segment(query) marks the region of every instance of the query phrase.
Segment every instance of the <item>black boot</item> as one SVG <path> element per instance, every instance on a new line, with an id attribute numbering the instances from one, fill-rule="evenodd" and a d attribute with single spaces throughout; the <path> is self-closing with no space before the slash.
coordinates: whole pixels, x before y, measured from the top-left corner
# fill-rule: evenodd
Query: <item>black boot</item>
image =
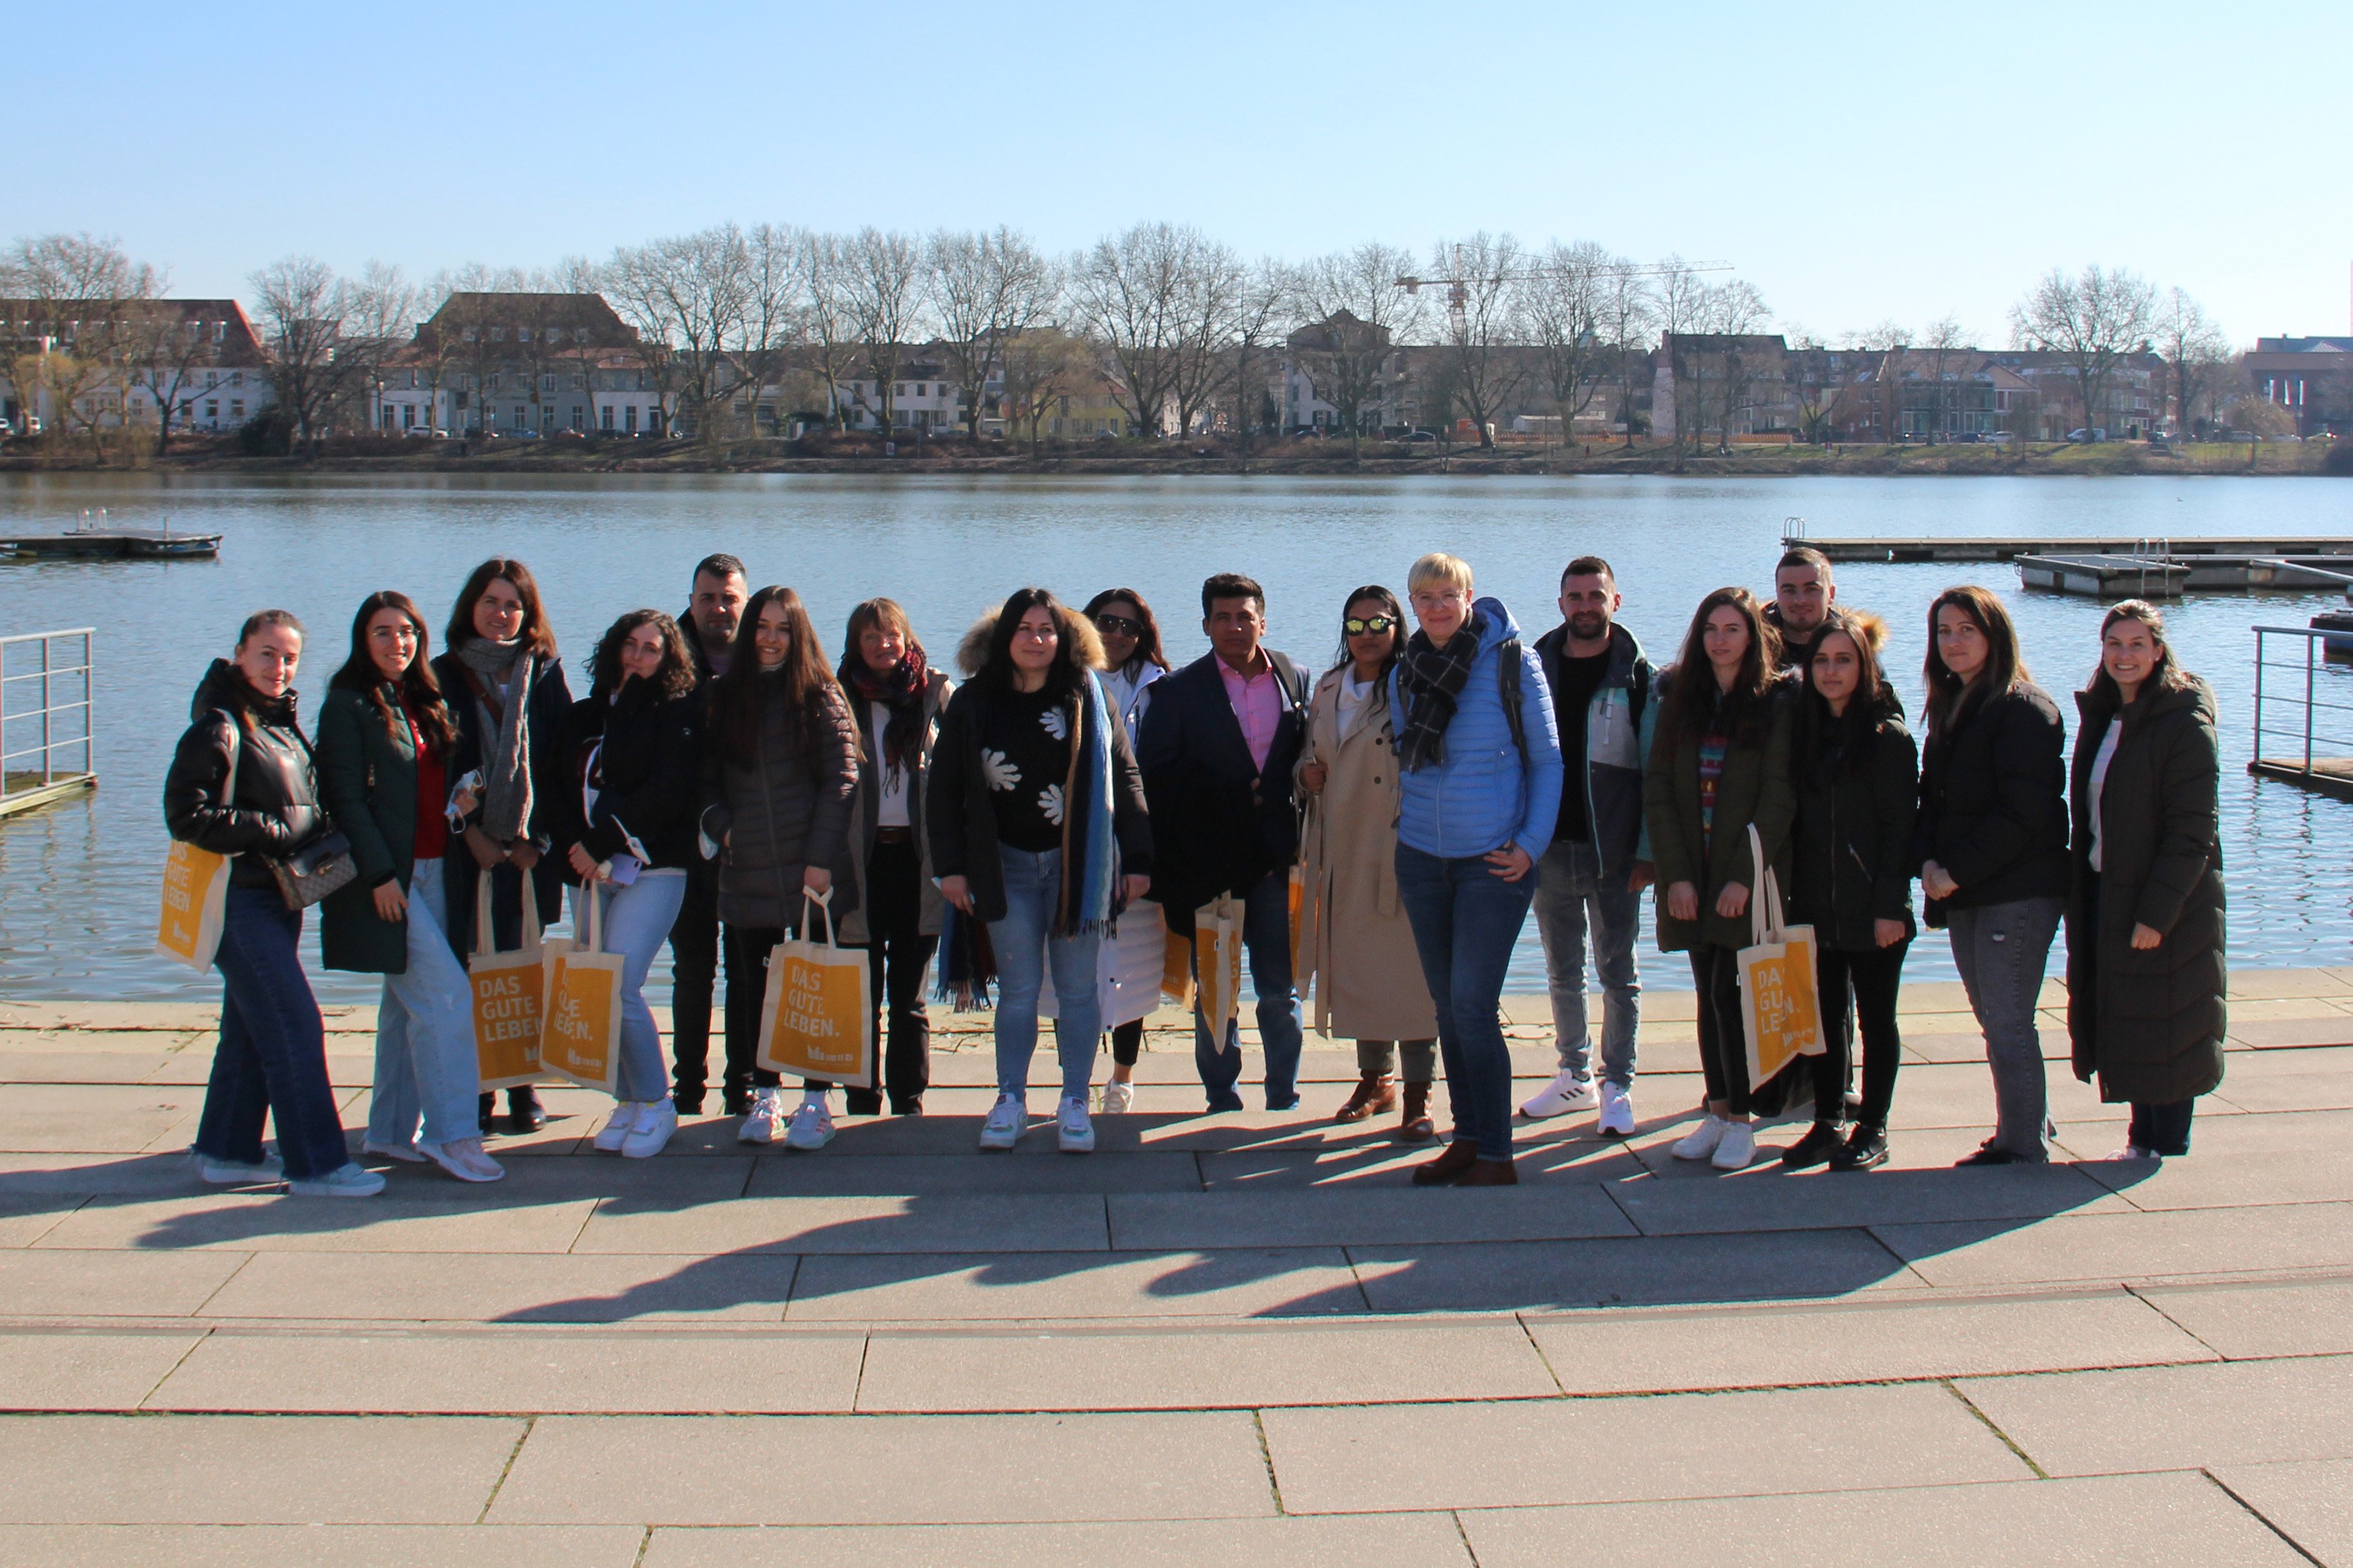
<path id="1" fill-rule="evenodd" d="M 508 1100 L 510 1131 L 518 1133 L 531 1132 L 543 1129 L 546 1121 L 545 1114 L 532 1086 L 519 1086 L 510 1089 Z"/>
<path id="2" fill-rule="evenodd" d="M 1798 1142 L 1785 1149 L 1780 1155 L 1780 1163 L 1786 1169 L 1803 1170 L 1828 1163 L 1842 1146 L 1837 1129 L 1833 1124 L 1816 1121 Z"/>
<path id="3" fill-rule="evenodd" d="M 495 1091 L 480 1093 L 478 1106 L 479 1129 L 481 1135 L 487 1138 L 492 1134 L 495 1117 L 496 1095 Z"/>
<path id="4" fill-rule="evenodd" d="M 1883 1163 L 1889 1156 L 1888 1143 L 1883 1130 L 1858 1121 L 1840 1148 L 1831 1153 L 1829 1163 L 1832 1171 L 1852 1171 L 1867 1169 Z"/>

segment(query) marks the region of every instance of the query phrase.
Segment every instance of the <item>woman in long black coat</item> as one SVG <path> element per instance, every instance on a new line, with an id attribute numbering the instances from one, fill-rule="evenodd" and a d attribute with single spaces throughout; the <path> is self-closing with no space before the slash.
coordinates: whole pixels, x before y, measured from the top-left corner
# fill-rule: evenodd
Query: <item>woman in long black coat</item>
<path id="1" fill-rule="evenodd" d="M 2144 1160 L 2187 1153 L 2194 1100 L 2221 1082 L 2226 1025 L 2225 897 L 2217 831 L 2219 759 L 2214 696 L 2205 682 L 2178 667 L 2165 641 L 2162 615 L 2147 602 L 2126 600 L 2103 619 L 2101 666 L 2077 699 L 2080 717 L 2072 776 L 2073 877 L 2067 921 L 2069 1019 L 2074 1072 L 2086 1083 L 2097 1076 L 2103 1101 L 2132 1106 L 2126 1145 L 2110 1158 Z"/>

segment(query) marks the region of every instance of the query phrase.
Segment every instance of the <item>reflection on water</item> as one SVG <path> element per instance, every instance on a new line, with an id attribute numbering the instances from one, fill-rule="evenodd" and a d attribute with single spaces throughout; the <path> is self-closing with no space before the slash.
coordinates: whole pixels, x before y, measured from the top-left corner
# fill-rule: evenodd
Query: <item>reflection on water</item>
<path id="1" fill-rule="evenodd" d="M 248 611 L 270 604 L 292 608 L 313 630 L 301 689 L 313 698 L 345 653 L 350 611 L 369 590 L 396 585 L 439 615 L 469 565 L 494 550 L 525 558 L 539 575 L 575 671 L 611 617 L 640 604 L 680 609 L 694 561 L 717 549 L 743 556 L 755 584 L 786 581 L 803 591 L 833 654 L 849 605 L 875 593 L 899 598 L 939 662 L 973 616 L 1014 587 L 1039 580 L 1072 600 L 1117 584 L 1152 599 L 1175 658 L 1200 654 L 1198 584 L 1214 570 L 1245 570 L 1267 584 L 1273 640 L 1309 665 L 1330 661 L 1344 595 L 1366 581 L 1398 586 L 1413 556 L 1433 547 L 1465 555 L 1533 635 L 1552 624 L 1558 568 L 1574 553 L 1599 552 L 1613 561 L 1629 600 L 1622 618 L 1663 662 L 1701 595 L 1728 580 L 1767 589 L 1784 517 L 1802 514 L 1817 535 L 2032 535 L 2353 534 L 2353 487 L 2302 479 L 1672 480 L 1661 479 L 902 480 L 798 477 L 210 479 L 175 476 L 0 476 L 0 526 L 58 528 L 100 504 L 121 524 L 201 528 L 226 535 L 217 563 L 0 565 L 0 629 L 98 626 L 99 793 L 0 827 L 0 997 L 160 997 L 213 995 L 216 985 L 152 955 L 163 773 L 197 677 Z M 2223 820 L 2234 960 L 2241 963 L 2352 963 L 2353 806 L 2248 776 L 2253 623 L 2300 625 L 2332 595 L 2201 597 L 2172 612 L 2175 646 L 2217 688 L 2223 711 Z M 2021 623 L 2031 664 L 2064 708 L 2094 661 L 2099 605 L 2018 592 L 2009 566 L 1844 566 L 1840 599 L 1884 613 L 1894 628 L 1887 663 L 1915 709 L 1926 603 L 1946 584 L 1975 578 L 2002 589 Z M 1531 925 L 1513 971 L 1514 990 L 1541 990 L 1544 972 Z M 1918 943 L 1908 972 L 1923 979 L 1952 975 L 1941 938 Z M 1645 936 L 1647 982 L 1669 989 L 1689 984 L 1682 962 L 1656 956 Z M 367 1001 L 376 987 L 361 976 L 320 974 L 322 997 Z M 2324 675 L 2353 701 L 2353 670 Z"/>

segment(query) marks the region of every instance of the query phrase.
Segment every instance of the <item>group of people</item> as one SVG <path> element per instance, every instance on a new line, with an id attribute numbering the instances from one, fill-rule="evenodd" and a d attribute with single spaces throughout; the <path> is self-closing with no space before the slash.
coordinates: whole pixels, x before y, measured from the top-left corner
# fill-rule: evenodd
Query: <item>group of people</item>
<path id="1" fill-rule="evenodd" d="M 799 595 L 716 553 L 696 567 L 684 616 L 633 609 L 606 631 L 575 700 L 532 573 L 495 556 L 467 577 L 435 656 L 422 612 L 394 590 L 364 600 L 310 737 L 295 713 L 303 628 L 284 610 L 257 613 L 201 681 L 164 789 L 174 837 L 234 858 L 216 963 L 226 983 L 218 1050 L 193 1157 L 201 1178 L 356 1197 L 385 1183 L 351 1156 L 325 1072 L 321 1019 L 296 952 L 301 923 L 269 868 L 340 830 L 357 874 L 321 906 L 325 965 L 385 975 L 366 1153 L 493 1182 L 496 1098 L 480 1091 L 468 959 L 527 945 L 565 897 L 624 963 L 616 1101 L 595 1146 L 648 1158 L 706 1100 L 714 992 L 723 996 L 721 1103 L 745 1142 L 818 1150 L 836 1133 L 830 1084 L 805 1081 L 797 1103 L 756 1058 L 770 955 L 819 908 L 842 943 L 866 950 L 879 1049 L 867 1082 L 844 1086 L 847 1114 L 921 1114 L 929 1083 L 929 994 L 994 994 L 997 1096 L 978 1131 L 982 1149 L 1010 1149 L 1029 1127 L 1028 1079 L 1044 1016 L 1056 1031 L 1059 1148 L 1092 1151 L 1095 1055 L 1107 1030 L 1114 1059 L 1100 1109 L 1128 1111 L 1145 1014 L 1159 1004 L 1166 953 L 1210 917 L 1240 942 L 1263 1055 L 1265 1107 L 1293 1110 L 1308 992 L 1323 1034 L 1356 1042 L 1360 1076 L 1336 1121 L 1398 1113 L 1398 1140 L 1434 1142 L 1433 1084 L 1443 1062 L 1451 1134 L 1416 1184 L 1513 1184 L 1514 1102 L 1499 1003 L 1513 950 L 1533 908 L 1546 956 L 1559 1070 L 1518 1112 L 1537 1121 L 1591 1110 L 1601 1135 L 1630 1136 L 1640 1026 L 1639 899 L 1652 890 L 1660 948 L 1689 955 L 1706 1106 L 1672 1153 L 1733 1170 L 1755 1161 L 1757 1120 L 1813 1117 L 1781 1163 L 1855 1170 L 1885 1162 L 1915 878 L 1930 927 L 1946 927 L 1993 1068 L 1998 1124 L 1966 1165 L 2044 1161 L 2049 1128 L 2036 1009 L 2049 949 L 2064 918 L 2074 1070 L 2132 1112 L 2121 1159 L 2186 1153 L 2193 1100 L 2221 1081 L 2225 981 L 2213 696 L 2173 659 L 2158 610 L 2132 600 L 2107 612 L 2068 771 L 2059 708 L 2030 678 L 2000 598 L 1969 585 L 1931 605 L 1923 747 L 1883 669 L 1883 623 L 1837 603 L 1829 561 L 1800 547 L 1778 562 L 1773 603 L 1726 586 L 1700 602 L 1673 665 L 1657 668 L 1629 628 L 1609 563 L 1578 555 L 1560 577 L 1560 624 L 1533 641 L 1456 556 L 1415 561 L 1404 600 L 1376 584 L 1345 596 L 1334 662 L 1314 679 L 1267 643 L 1264 590 L 1229 573 L 1202 584 L 1203 658 L 1175 670 L 1144 595 L 1115 586 L 1074 610 L 1044 588 L 1022 588 L 970 628 L 949 679 L 890 598 L 860 603 L 830 663 Z M 1738 960 L 1760 923 L 1811 926 L 1826 1051 L 1750 1082 Z M 1196 1064 L 1210 1112 L 1240 1109 L 1240 1007 L 1204 984 L 1194 1014 Z M 673 968 L 670 1063 L 641 988 L 665 941 Z M 524 1086 L 507 1098 L 511 1131 L 544 1123 Z M 1598 1071 L 1585 986 L 1588 963 L 1602 990 Z"/>

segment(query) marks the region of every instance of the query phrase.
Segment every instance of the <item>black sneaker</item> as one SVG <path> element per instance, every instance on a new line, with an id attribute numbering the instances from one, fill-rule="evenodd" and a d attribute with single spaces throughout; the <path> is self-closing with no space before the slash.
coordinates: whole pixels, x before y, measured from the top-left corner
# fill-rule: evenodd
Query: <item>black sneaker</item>
<path id="1" fill-rule="evenodd" d="M 1884 1131 L 1858 1122 L 1842 1144 L 1829 1155 L 1830 1168 L 1834 1171 L 1853 1171 L 1868 1169 L 1885 1163 L 1890 1153 Z"/>
<path id="2" fill-rule="evenodd" d="M 1779 1157 L 1782 1167 L 1792 1170 L 1809 1169 L 1830 1163 L 1842 1145 L 1835 1126 L 1816 1121 L 1798 1142 L 1784 1149 Z"/>
<path id="3" fill-rule="evenodd" d="M 1995 1166 L 2023 1163 L 2021 1157 L 2011 1152 L 1988 1144 L 1956 1163 L 1956 1168 L 1981 1166 Z"/>
<path id="4" fill-rule="evenodd" d="M 479 1125 L 480 1134 L 485 1137 L 492 1135 L 494 1129 L 496 1095 L 495 1091 L 479 1094 Z"/>
<path id="5" fill-rule="evenodd" d="M 704 1094 L 699 1090 L 690 1095 L 682 1091 L 674 1091 L 671 1099 L 677 1113 L 681 1116 L 694 1116 L 702 1114 L 705 1100 Z"/>

